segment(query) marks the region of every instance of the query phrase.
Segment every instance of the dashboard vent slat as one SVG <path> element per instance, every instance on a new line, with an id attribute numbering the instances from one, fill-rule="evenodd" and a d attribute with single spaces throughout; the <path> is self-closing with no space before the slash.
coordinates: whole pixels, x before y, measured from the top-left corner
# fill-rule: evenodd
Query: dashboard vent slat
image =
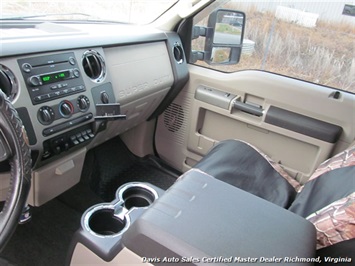
<path id="1" fill-rule="evenodd" d="M 105 62 L 103 58 L 97 51 L 93 50 L 89 50 L 84 53 L 82 63 L 85 72 L 88 77 L 95 82 L 99 83 L 100 82 L 105 78 L 106 73 Z"/>

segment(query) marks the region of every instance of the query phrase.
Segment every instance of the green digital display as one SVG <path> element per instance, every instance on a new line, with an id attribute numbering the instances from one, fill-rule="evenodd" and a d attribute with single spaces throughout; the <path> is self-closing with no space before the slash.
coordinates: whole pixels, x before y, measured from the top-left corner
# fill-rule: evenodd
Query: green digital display
<path id="1" fill-rule="evenodd" d="M 45 84 L 57 82 L 68 78 L 69 76 L 70 78 L 70 72 L 68 71 L 64 71 L 62 72 L 58 72 L 44 75 L 40 76 L 42 83 Z"/>

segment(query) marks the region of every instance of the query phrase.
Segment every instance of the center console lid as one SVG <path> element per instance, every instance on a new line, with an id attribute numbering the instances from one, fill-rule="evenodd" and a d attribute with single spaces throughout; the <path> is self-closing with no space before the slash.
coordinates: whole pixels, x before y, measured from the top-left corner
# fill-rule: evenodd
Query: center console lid
<path id="1" fill-rule="evenodd" d="M 184 174 L 169 190 L 133 223 L 123 236 L 123 245 L 141 257 L 149 258 L 151 263 L 167 264 L 173 262 L 182 262 L 193 265 L 200 265 L 208 263 L 219 265 L 248 262 L 258 263 L 267 262 L 282 263 L 286 260 L 292 260 L 297 265 L 307 264 L 296 258 L 313 258 L 315 251 L 315 227 L 305 219 L 262 199 L 216 179 L 198 170 L 194 169 Z"/>

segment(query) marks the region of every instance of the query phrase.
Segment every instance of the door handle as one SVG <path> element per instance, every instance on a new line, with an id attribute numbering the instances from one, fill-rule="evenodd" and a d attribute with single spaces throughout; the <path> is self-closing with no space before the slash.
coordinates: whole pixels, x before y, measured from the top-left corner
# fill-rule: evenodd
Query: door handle
<path id="1" fill-rule="evenodd" d="M 239 101 L 235 101 L 234 100 L 233 105 L 234 108 L 247 113 L 250 114 L 254 115 L 259 117 L 263 115 L 263 111 L 265 110 L 260 107 L 255 106 L 247 103 L 244 103 Z"/>

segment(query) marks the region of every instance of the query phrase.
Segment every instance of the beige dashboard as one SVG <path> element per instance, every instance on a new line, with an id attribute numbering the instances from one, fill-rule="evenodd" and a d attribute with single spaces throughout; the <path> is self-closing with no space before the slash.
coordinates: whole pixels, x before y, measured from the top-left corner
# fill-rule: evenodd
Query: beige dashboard
<path id="1" fill-rule="evenodd" d="M 0 71 L 10 82 L 6 89 L 26 128 L 32 153 L 33 167 L 32 186 L 28 201 L 30 205 L 39 206 L 57 196 L 79 182 L 86 152 L 90 149 L 126 131 L 155 116 L 156 109 L 161 105 L 168 104 L 165 99 L 171 94 L 180 89 L 176 84 L 182 79 L 188 80 L 188 72 L 184 56 L 176 58 L 174 51 L 182 45 L 178 35 L 148 29 L 134 28 L 142 33 L 132 35 L 133 29 L 126 30 L 132 26 L 117 26 L 114 30 L 121 32 L 113 37 L 106 26 L 104 32 L 95 27 L 91 29 L 75 25 L 67 34 L 50 32 L 44 39 L 42 35 L 27 37 L 22 42 L 18 42 L 18 37 L 11 36 L 4 40 L 1 54 Z M 6 198 L 10 172 L 3 171 L 0 175 L 0 198 Z M 13 48 L 27 42 L 28 46 L 21 46 L 21 52 Z"/>

